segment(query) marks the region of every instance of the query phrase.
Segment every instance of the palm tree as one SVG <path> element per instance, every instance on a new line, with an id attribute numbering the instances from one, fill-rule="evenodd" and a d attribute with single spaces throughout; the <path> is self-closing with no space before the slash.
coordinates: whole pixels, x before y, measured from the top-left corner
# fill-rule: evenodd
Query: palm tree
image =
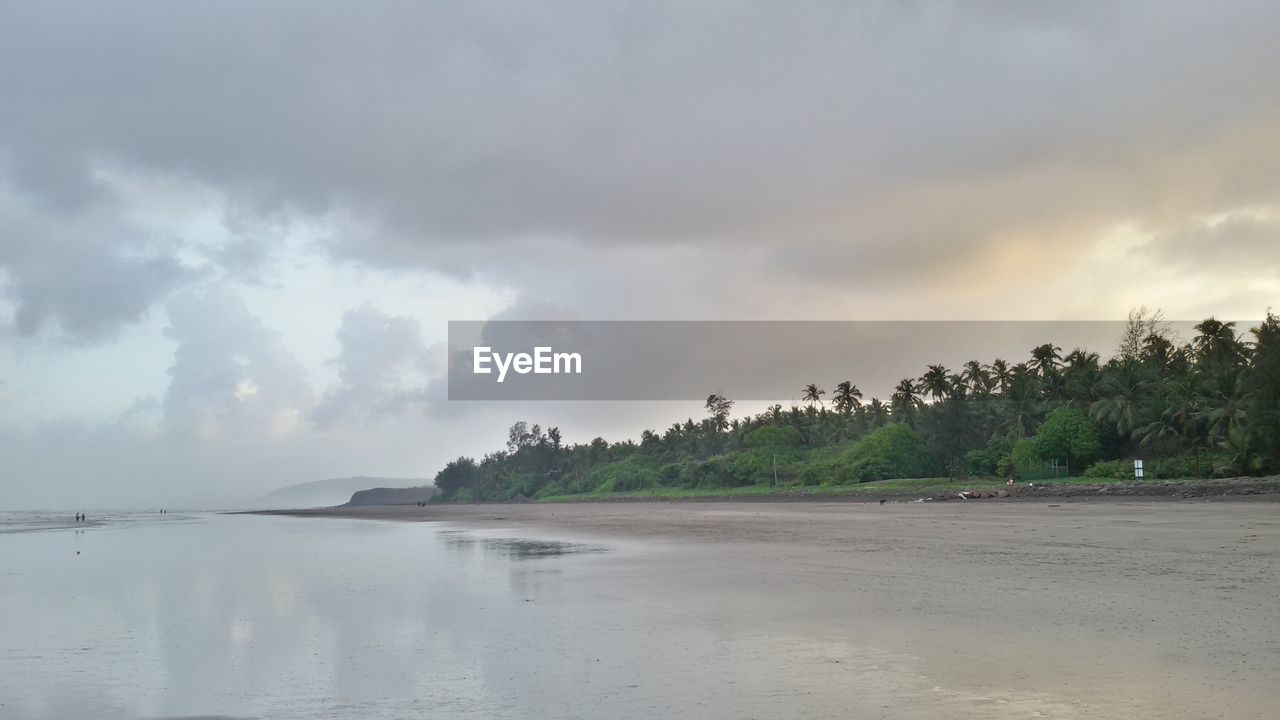
<path id="1" fill-rule="evenodd" d="M 1096 421 L 1109 423 L 1123 437 L 1131 437 L 1139 422 L 1141 402 L 1148 383 L 1136 361 L 1129 359 L 1124 359 L 1117 364 L 1113 372 L 1104 376 L 1099 389 L 1101 398 L 1092 404 L 1091 413 Z"/>
<path id="2" fill-rule="evenodd" d="M 1251 457 L 1255 455 L 1260 466 L 1273 470 L 1280 469 L 1280 318 L 1269 309 L 1265 320 L 1258 326 L 1251 329 L 1253 339 L 1250 350 L 1249 409 L 1249 432 L 1246 439 L 1250 442 Z"/>
<path id="3" fill-rule="evenodd" d="M 1100 375 L 1100 358 L 1098 353 L 1076 348 L 1064 358 L 1066 367 L 1062 375 L 1061 395 L 1065 396 L 1071 404 L 1082 403 L 1087 406 L 1096 399 L 1096 389 Z"/>
<path id="4" fill-rule="evenodd" d="M 1219 442 L 1219 448 L 1225 455 L 1232 471 L 1240 473 L 1248 473 L 1254 465 L 1255 451 L 1247 432 L 1238 427 Z"/>
<path id="5" fill-rule="evenodd" d="M 1140 356 L 1143 362 L 1156 369 L 1162 371 L 1170 369 L 1178 356 L 1179 352 L 1170 340 L 1158 334 L 1152 333 L 1143 342 Z"/>
<path id="6" fill-rule="evenodd" d="M 1096 370 L 1099 368 L 1100 357 L 1098 353 L 1085 350 L 1081 348 L 1075 348 L 1065 356 L 1064 361 L 1068 369 L 1073 371 Z"/>
<path id="7" fill-rule="evenodd" d="M 1184 439 L 1193 440 L 1197 434 L 1197 426 L 1203 418 L 1203 394 L 1198 378 L 1190 373 L 1183 373 L 1169 380 L 1163 393 L 1164 413 L 1168 417 L 1168 421 L 1177 428 Z"/>
<path id="8" fill-rule="evenodd" d="M 1061 348 L 1048 343 L 1034 347 L 1031 352 L 1032 358 L 1027 364 L 1028 368 L 1038 377 L 1043 378 L 1055 371 L 1057 367 L 1057 362 L 1062 359 L 1060 354 Z"/>
<path id="9" fill-rule="evenodd" d="M 942 365 L 930 365 L 925 373 L 921 376 L 919 388 L 930 395 L 935 401 L 947 396 L 951 390 L 951 376 L 948 370 Z"/>
<path id="10" fill-rule="evenodd" d="M 662 437 L 663 445 L 669 450 L 676 450 L 681 443 L 683 435 L 682 426 L 678 423 L 673 423 L 664 433 Z"/>
<path id="11" fill-rule="evenodd" d="M 1007 362 L 1002 359 L 996 359 L 989 367 L 991 380 L 995 382 L 997 388 L 1000 394 L 1004 394 L 1008 389 L 1013 380 L 1013 374 Z"/>
<path id="12" fill-rule="evenodd" d="M 1244 381 L 1244 373 L 1224 370 L 1214 373 L 1206 385 L 1205 404 L 1205 418 L 1209 425 L 1208 434 L 1211 443 L 1219 444 L 1231 435 L 1235 429 L 1247 420 L 1247 404 L 1249 400 Z"/>
<path id="13" fill-rule="evenodd" d="M 891 399 L 892 414 L 896 417 L 908 422 L 922 403 L 918 388 L 912 380 L 908 378 L 900 381 L 897 385 Z"/>
<path id="14" fill-rule="evenodd" d="M 976 394 L 983 395 L 989 391 L 991 379 L 987 369 L 978 360 L 971 360 L 964 364 L 960 377 L 963 382 L 967 384 L 968 388 Z"/>
<path id="15" fill-rule="evenodd" d="M 1031 436 L 1044 409 L 1044 404 L 1041 400 L 1039 390 L 1033 378 L 1025 373 L 1015 377 L 1004 397 L 1005 420 L 999 428 L 1006 433 L 1012 433 L 1018 437 L 1027 437 Z"/>
<path id="16" fill-rule="evenodd" d="M 849 381 L 843 381 L 837 385 L 833 394 L 833 404 L 836 410 L 843 415 L 848 416 L 857 407 L 861 404 L 861 400 L 863 396 L 861 391 Z"/>
<path id="17" fill-rule="evenodd" d="M 884 425 L 888 418 L 888 407 L 878 398 L 873 397 L 867 405 L 867 414 L 874 428 L 879 427 Z"/>
<path id="18" fill-rule="evenodd" d="M 804 389 L 804 394 L 801 401 L 808 403 L 812 407 L 815 403 L 822 405 L 821 396 L 825 394 L 825 391 L 818 388 L 816 384 L 810 383 Z"/>
<path id="19" fill-rule="evenodd" d="M 1212 369 L 1235 366 L 1243 358 L 1243 345 L 1235 334 L 1235 322 L 1223 322 L 1211 317 L 1193 327 L 1199 333 L 1194 340 L 1194 348 L 1201 363 Z"/>
<path id="20" fill-rule="evenodd" d="M 1133 435 L 1143 447 L 1149 447 L 1158 448 L 1162 446 L 1174 449 L 1178 448 L 1182 443 L 1183 437 L 1181 432 L 1167 412 L 1162 414 L 1161 418 L 1135 430 Z"/>
<path id="21" fill-rule="evenodd" d="M 768 416 L 771 422 L 776 423 L 781 423 L 784 416 L 781 404 L 770 405 L 767 411 Z"/>

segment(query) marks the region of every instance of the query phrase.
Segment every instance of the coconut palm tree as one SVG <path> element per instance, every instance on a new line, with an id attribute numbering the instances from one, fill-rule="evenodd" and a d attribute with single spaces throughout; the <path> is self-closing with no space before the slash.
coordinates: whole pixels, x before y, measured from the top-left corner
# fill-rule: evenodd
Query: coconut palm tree
<path id="1" fill-rule="evenodd" d="M 1193 347 L 1201 364 L 1211 369 L 1236 366 L 1243 357 L 1244 347 L 1236 335 L 1234 322 L 1223 322 L 1211 317 L 1194 326 L 1198 333 L 1193 342 Z"/>
<path id="2" fill-rule="evenodd" d="M 990 376 L 986 367 L 980 362 L 976 360 L 972 360 L 965 363 L 960 374 L 961 379 L 973 393 L 980 395 L 984 395 L 990 390 Z"/>
<path id="3" fill-rule="evenodd" d="M 1140 423 L 1140 407 L 1149 383 L 1140 366 L 1135 360 L 1123 359 L 1113 368 L 1113 372 L 1106 373 L 1099 387 L 1100 398 L 1091 405 L 1090 412 L 1096 421 L 1109 423 L 1121 437 L 1131 437 L 1136 428 Z"/>
<path id="4" fill-rule="evenodd" d="M 1178 359 L 1179 351 L 1169 339 L 1161 335 L 1153 333 L 1145 338 L 1142 347 L 1140 357 L 1145 364 L 1162 372 L 1170 370 Z"/>
<path id="5" fill-rule="evenodd" d="M 833 393 L 833 405 L 840 414 L 847 416 L 851 414 L 853 410 L 861 404 L 861 400 L 863 396 L 861 391 L 849 381 L 843 381 L 837 385 Z"/>
<path id="6" fill-rule="evenodd" d="M 1280 317 L 1268 310 L 1266 319 L 1250 331 L 1253 337 L 1250 350 L 1249 407 L 1248 440 L 1260 466 L 1269 470 L 1280 470 Z"/>
<path id="7" fill-rule="evenodd" d="M 1071 404 L 1083 404 L 1086 408 L 1096 399 L 1096 390 L 1100 377 L 1100 358 L 1098 353 L 1076 348 L 1064 357 L 1065 368 L 1062 373 L 1061 394 Z"/>
<path id="8" fill-rule="evenodd" d="M 1046 406 L 1041 399 L 1039 388 L 1030 374 L 1024 373 L 1016 376 L 1003 397 L 1004 419 L 999 428 L 1002 432 L 1020 437 L 1028 437 L 1032 435 Z"/>
<path id="9" fill-rule="evenodd" d="M 640 438 L 640 446 L 645 449 L 650 449 L 658 446 L 661 442 L 661 440 L 657 433 L 650 429 L 642 431 Z"/>
<path id="10" fill-rule="evenodd" d="M 1247 407 L 1249 400 L 1244 381 L 1244 372 L 1221 370 L 1212 375 L 1206 384 L 1206 392 L 1204 397 L 1205 409 L 1204 415 L 1208 425 L 1208 437 L 1212 444 L 1219 445 L 1235 431 L 1237 427 L 1247 421 L 1248 415 Z"/>
<path id="11" fill-rule="evenodd" d="M 945 397 L 951 392 L 951 374 L 943 365 L 929 365 L 927 371 L 920 377 L 919 388 L 930 396 L 936 401 Z"/>
<path id="12" fill-rule="evenodd" d="M 1074 371 L 1097 370 L 1099 366 L 1100 357 L 1098 353 L 1085 350 L 1081 348 L 1075 348 L 1063 358 L 1068 370 Z"/>
<path id="13" fill-rule="evenodd" d="M 891 398 L 891 407 L 894 418 L 909 422 L 913 419 L 916 411 L 922 405 L 922 400 L 919 394 L 919 390 L 913 381 L 908 378 L 900 381 L 897 385 Z"/>
<path id="14" fill-rule="evenodd" d="M 996 386 L 1000 394 L 1004 394 L 1008 389 L 1013 380 L 1013 374 L 1007 362 L 1002 359 L 996 359 L 989 367 L 989 376 Z"/>
<path id="15" fill-rule="evenodd" d="M 1170 423 L 1177 427 L 1184 440 L 1192 443 L 1198 434 L 1198 426 L 1202 423 L 1204 415 L 1202 386 L 1198 378 L 1190 373 L 1183 373 L 1166 381 L 1162 395 L 1165 408 L 1164 412 L 1168 417 Z"/>
<path id="16" fill-rule="evenodd" d="M 873 397 L 866 407 L 868 416 L 873 427 L 878 427 L 882 426 L 887 422 L 889 415 L 888 407 L 878 398 Z"/>
<path id="17" fill-rule="evenodd" d="M 1182 446 L 1184 438 L 1180 429 L 1171 418 L 1170 413 L 1162 413 L 1161 418 L 1135 430 L 1134 438 L 1138 440 L 1141 446 L 1151 448 L 1164 448 L 1168 450 L 1176 450 Z"/>
<path id="18" fill-rule="evenodd" d="M 1038 377 L 1043 378 L 1052 373 L 1057 369 L 1058 362 L 1061 358 L 1060 352 L 1062 348 L 1054 346 L 1051 342 L 1032 348 L 1031 359 L 1026 366 Z"/>
<path id="19" fill-rule="evenodd" d="M 804 388 L 802 401 L 809 404 L 811 407 L 815 404 L 822 405 L 821 396 L 825 394 L 825 391 L 818 388 L 816 384 L 810 383 Z"/>

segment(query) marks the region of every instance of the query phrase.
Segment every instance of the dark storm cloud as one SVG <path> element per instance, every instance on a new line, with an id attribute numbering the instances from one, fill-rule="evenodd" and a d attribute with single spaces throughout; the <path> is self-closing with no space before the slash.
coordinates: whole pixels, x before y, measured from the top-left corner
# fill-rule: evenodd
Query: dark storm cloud
<path id="1" fill-rule="evenodd" d="M 480 270 L 525 288 L 552 278 L 531 275 L 505 247 L 552 237 L 581 245 L 699 249 L 687 267 L 711 277 L 717 269 L 835 282 L 887 273 L 919 283 L 975 265 L 1012 243 L 1055 253 L 1115 222 L 1136 220 L 1171 232 L 1194 217 L 1280 197 L 1279 89 L 1272 42 L 1280 11 L 1274 3 L 822 3 L 322 3 L 190 4 L 157 2 L 62 6 L 48 2 L 9 7 L 0 28 L 0 79 L 12 102 L 0 121 L 0 141 L 9 180 L 58 209 L 95 202 L 92 168 L 101 163 L 193 177 L 222 189 L 258 212 L 348 213 L 362 229 L 335 238 L 335 253 L 375 264 L 432 266 L 462 275 Z M 562 284 L 599 296 L 586 272 L 569 272 Z M 626 268 L 605 264 L 593 271 L 626 282 Z"/>
<path id="2" fill-rule="evenodd" d="M 6 198 L 0 188 L 0 268 L 8 273 L 0 276 L 0 297 L 8 296 L 14 305 L 12 329 L 23 335 L 32 335 L 52 323 L 67 337 L 79 341 L 94 341 L 109 338 L 123 325 L 139 320 L 153 303 L 180 284 L 197 276 L 197 271 L 183 264 L 176 256 L 171 243 L 158 242 L 133 225 L 102 212 L 58 211 L 45 218 L 15 198 Z"/>

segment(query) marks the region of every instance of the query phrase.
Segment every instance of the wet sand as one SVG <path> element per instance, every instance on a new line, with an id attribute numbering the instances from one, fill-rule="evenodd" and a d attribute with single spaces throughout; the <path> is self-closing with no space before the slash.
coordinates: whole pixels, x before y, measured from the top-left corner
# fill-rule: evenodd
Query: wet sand
<path id="1" fill-rule="evenodd" d="M 342 508 L 293 512 L 305 516 L 448 522 L 459 527 L 610 541 L 648 548 L 645 552 L 620 553 L 613 572 L 588 591 L 625 595 L 712 626 L 813 643 L 812 665 L 777 668 L 780 673 L 818 674 L 848 684 L 860 707 L 874 706 L 883 718 L 1081 717 L 1123 718 L 1271 718 L 1280 703 L 1280 505 L 1268 502 L 989 502 L 933 504 L 777 503 L 660 503 Z M 791 697 L 796 717 L 830 715 Z"/>

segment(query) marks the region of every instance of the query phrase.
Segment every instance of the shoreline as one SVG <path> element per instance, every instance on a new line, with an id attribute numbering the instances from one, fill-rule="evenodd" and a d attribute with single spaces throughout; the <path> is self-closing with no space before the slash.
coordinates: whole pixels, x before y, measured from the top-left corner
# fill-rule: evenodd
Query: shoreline
<path id="1" fill-rule="evenodd" d="M 425 520 L 438 518 L 416 516 L 471 514 L 465 511 L 450 511 L 454 508 L 517 507 L 564 507 L 580 505 L 683 504 L 750 504 L 837 503 L 874 505 L 912 503 L 1046 503 L 1055 502 L 1088 503 L 1143 502 L 1280 502 L 1280 477 L 1245 477 L 1208 480 L 1180 480 L 1129 482 L 1020 484 L 1010 487 L 999 485 L 956 481 L 953 488 L 931 494 L 890 489 L 880 493 L 863 486 L 850 486 L 850 492 L 813 492 L 813 488 L 761 493 L 688 495 L 630 494 L 572 496 L 549 501 L 455 503 L 451 502 L 433 502 L 421 507 L 414 505 L 345 505 L 311 508 L 296 508 L 232 511 L 236 514 L 284 515 L 302 517 L 340 517 L 405 520 Z M 986 497 L 959 497 L 965 491 L 985 493 Z"/>
<path id="2" fill-rule="evenodd" d="M 420 507 L 415 505 L 339 506 L 312 508 L 235 511 L 229 514 L 345 519 L 403 522 L 441 522 L 486 529 L 528 527 L 551 531 L 586 532 L 608 536 L 658 538 L 680 541 L 691 535 L 701 537 L 708 534 L 695 526 L 692 518 L 739 513 L 780 515 L 787 512 L 800 526 L 787 539 L 794 544 L 807 536 L 804 523 L 813 513 L 845 512 L 855 514 L 865 512 L 928 511 L 983 507 L 1007 509 L 999 512 L 1016 512 L 1020 506 L 1030 514 L 1061 507 L 1090 508 L 1157 506 L 1183 507 L 1220 506 L 1269 506 L 1280 502 L 1280 493 L 1235 495 L 1219 494 L 1202 496 L 1098 494 L 1028 495 L 981 499 L 910 499 L 888 498 L 883 503 L 875 497 L 802 495 L 778 496 L 659 498 L 621 498 L 555 503 L 433 503 Z M 667 522 L 644 525 L 638 518 L 672 518 Z"/>

